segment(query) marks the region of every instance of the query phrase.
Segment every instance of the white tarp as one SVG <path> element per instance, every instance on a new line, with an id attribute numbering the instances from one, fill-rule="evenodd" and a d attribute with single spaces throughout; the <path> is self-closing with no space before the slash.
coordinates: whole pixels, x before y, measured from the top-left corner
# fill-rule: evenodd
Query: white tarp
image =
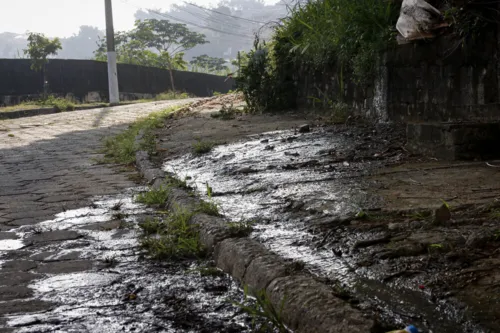
<path id="1" fill-rule="evenodd" d="M 440 11 L 425 1 L 423 0 L 403 0 L 399 18 L 397 22 L 396 27 L 399 32 L 405 39 L 410 40 L 428 38 L 434 37 L 433 29 L 434 30 L 448 25 L 443 23 Z"/>

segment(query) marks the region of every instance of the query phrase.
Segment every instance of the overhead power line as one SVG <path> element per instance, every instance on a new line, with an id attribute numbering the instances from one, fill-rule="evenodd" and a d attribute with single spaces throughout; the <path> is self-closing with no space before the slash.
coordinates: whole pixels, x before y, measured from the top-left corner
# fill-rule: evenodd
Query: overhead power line
<path id="1" fill-rule="evenodd" d="M 218 14 L 246 21 L 259 24 L 266 24 L 266 22 L 257 21 L 241 17 L 235 16 L 228 14 L 223 13 L 218 11 L 206 8 L 184 1 L 183 2 L 185 3 L 192 6 L 205 10 L 217 13 Z"/>
<path id="2" fill-rule="evenodd" d="M 147 9 L 150 12 L 157 15 L 159 17 L 167 18 L 168 19 L 186 24 L 187 24 L 198 27 L 198 28 L 205 29 L 220 33 L 253 40 L 255 36 L 251 36 L 242 34 L 228 32 L 207 26 L 200 25 L 183 19 L 177 18 L 169 14 L 159 12 L 155 10 Z M 135 7 L 139 9 L 143 9 L 144 8 L 134 5 L 126 0 L 120 0 L 125 4 L 130 5 Z"/>
<path id="3" fill-rule="evenodd" d="M 176 5 L 172 5 L 179 10 L 186 12 L 190 14 L 196 18 L 201 19 L 212 22 L 214 23 L 227 25 L 232 27 L 236 29 L 240 29 L 242 27 L 235 24 L 226 22 L 219 20 L 216 19 L 209 16 L 202 16 L 196 13 L 194 13 L 190 11 L 185 8 Z"/>

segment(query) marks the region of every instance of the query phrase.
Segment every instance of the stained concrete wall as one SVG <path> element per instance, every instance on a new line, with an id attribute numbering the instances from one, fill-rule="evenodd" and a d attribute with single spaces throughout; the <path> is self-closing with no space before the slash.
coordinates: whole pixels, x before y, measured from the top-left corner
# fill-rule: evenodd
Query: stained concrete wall
<path id="1" fill-rule="evenodd" d="M 89 99 L 98 100 L 108 100 L 107 63 L 89 60 L 74 60 L 52 59 L 47 65 L 47 75 L 50 92 L 56 95 L 66 95 L 70 94 L 81 100 Z M 30 59 L 0 59 L 0 103 L 12 104 L 22 98 L 35 97 L 43 93 L 43 75 L 30 69 Z M 118 68 L 119 88 L 123 98 L 132 99 L 153 96 L 171 89 L 170 77 L 167 70 L 157 68 L 133 65 L 119 64 Z M 200 97 L 212 96 L 214 91 L 224 93 L 234 88 L 234 82 L 231 78 L 225 82 L 225 77 L 200 73 L 175 71 L 173 73 L 176 90 L 185 92 Z"/>
<path id="2" fill-rule="evenodd" d="M 380 121 L 411 122 L 434 122 L 485 121 L 500 120 L 500 108 L 498 46 L 497 34 L 493 32 L 479 40 L 464 45 L 459 41 L 445 37 L 430 41 L 425 41 L 397 46 L 387 52 L 377 60 L 377 74 L 374 81 L 363 84 L 356 84 L 345 73 L 341 76 L 338 68 L 326 66 L 322 71 L 310 73 L 305 70 L 296 74 L 298 93 L 298 104 L 302 106 L 315 104 L 311 96 L 323 99 L 342 100 L 351 105 L 357 113 Z M 342 86 L 339 81 L 340 76 L 344 78 Z"/>

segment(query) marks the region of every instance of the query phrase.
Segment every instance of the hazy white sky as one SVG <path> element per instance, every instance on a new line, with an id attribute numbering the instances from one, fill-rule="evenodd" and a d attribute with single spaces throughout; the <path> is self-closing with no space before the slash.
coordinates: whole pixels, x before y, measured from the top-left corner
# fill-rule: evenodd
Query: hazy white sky
<path id="1" fill-rule="evenodd" d="M 90 25 L 104 29 L 105 25 L 104 6 L 104 0 L 0 0 L 0 32 L 24 33 L 27 31 L 44 33 L 49 36 L 56 37 L 66 37 L 78 32 L 80 25 Z M 167 10 L 173 3 L 182 4 L 181 0 L 113 0 L 114 22 L 116 31 L 131 29 L 134 23 L 134 13 L 140 8 L 156 8 Z M 217 0 L 190 0 L 190 2 L 205 6 L 217 3 Z M 269 0 L 265 3 L 274 3 L 277 1 Z"/>

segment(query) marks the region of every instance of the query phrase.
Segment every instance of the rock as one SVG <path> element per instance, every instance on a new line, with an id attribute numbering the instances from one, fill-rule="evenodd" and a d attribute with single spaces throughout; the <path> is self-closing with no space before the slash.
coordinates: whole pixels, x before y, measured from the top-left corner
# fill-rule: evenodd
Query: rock
<path id="1" fill-rule="evenodd" d="M 264 144 L 269 142 L 269 139 L 263 139 L 265 140 L 262 140 L 259 142 Z"/>
<path id="2" fill-rule="evenodd" d="M 236 171 L 236 173 L 241 174 L 248 174 L 258 172 L 250 167 L 244 167 Z"/>
<path id="3" fill-rule="evenodd" d="M 299 128 L 299 133 L 306 133 L 310 132 L 310 126 L 307 124 L 303 124 L 305 125 L 301 125 Z"/>
<path id="4" fill-rule="evenodd" d="M 436 209 L 434 213 L 434 224 L 439 225 L 445 224 L 447 222 L 451 219 L 451 213 L 448 206 L 444 203 L 440 208 Z"/>
<path id="5" fill-rule="evenodd" d="M 274 150 L 275 147 L 271 145 L 267 145 L 264 149 L 265 150 Z"/>
<path id="6" fill-rule="evenodd" d="M 480 230 L 475 232 L 474 232 L 467 237 L 466 244 L 465 242 L 466 247 L 479 248 L 483 248 L 492 238 L 493 233 L 489 230 Z"/>

